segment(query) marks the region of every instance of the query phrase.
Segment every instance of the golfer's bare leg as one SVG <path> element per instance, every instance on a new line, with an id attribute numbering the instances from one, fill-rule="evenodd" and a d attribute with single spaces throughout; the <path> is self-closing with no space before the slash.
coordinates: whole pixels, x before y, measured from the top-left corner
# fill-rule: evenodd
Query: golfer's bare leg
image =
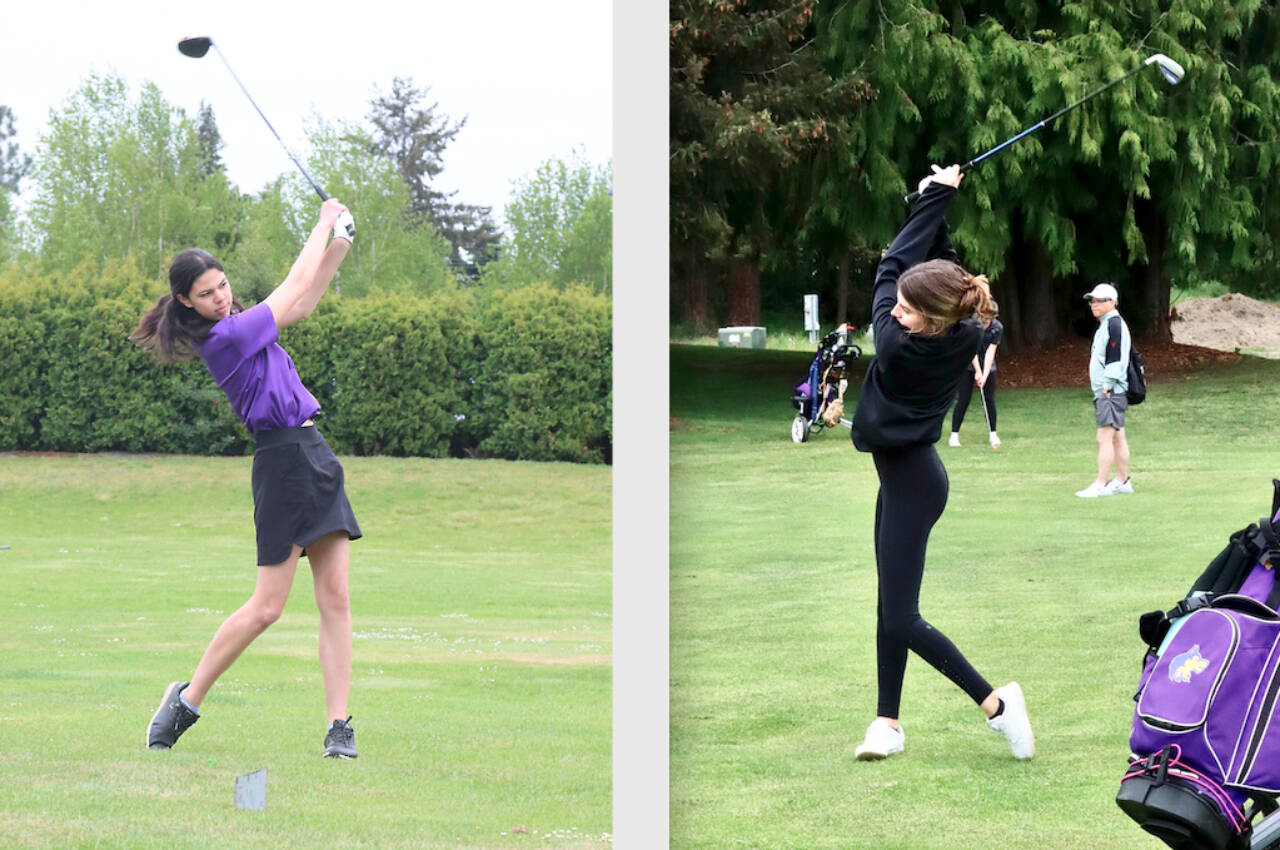
<path id="1" fill-rule="evenodd" d="M 294 546 L 289 558 L 276 566 L 259 566 L 256 586 L 252 598 L 226 619 L 217 631 L 201 659 L 183 696 L 193 706 L 198 708 L 209 690 L 217 680 L 252 642 L 280 617 L 288 597 L 301 551 L 300 547 Z"/>
<path id="2" fill-rule="evenodd" d="M 1117 430 L 1109 426 L 1097 428 L 1096 438 L 1098 446 L 1098 458 L 1097 481 L 1101 486 L 1107 483 L 1111 467 L 1116 457 L 1115 442 L 1114 437 Z"/>
<path id="3" fill-rule="evenodd" d="M 1122 482 L 1128 480 L 1129 474 L 1129 448 L 1124 428 L 1120 428 L 1115 431 L 1114 450 L 1117 481 Z"/>
<path id="4" fill-rule="evenodd" d="M 308 556 L 312 569 L 316 601 L 320 616 L 319 639 L 319 656 L 329 722 L 338 719 L 346 720 L 351 676 L 352 644 L 352 624 L 348 591 L 349 538 L 344 530 L 326 536 L 308 547 Z"/>

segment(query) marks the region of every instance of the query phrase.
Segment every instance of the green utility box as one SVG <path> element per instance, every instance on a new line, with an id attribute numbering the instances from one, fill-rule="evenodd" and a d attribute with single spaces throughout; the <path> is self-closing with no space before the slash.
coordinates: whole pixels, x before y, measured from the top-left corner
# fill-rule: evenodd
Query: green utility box
<path id="1" fill-rule="evenodd" d="M 721 327 L 718 332 L 718 343 L 720 347 L 756 348 L 761 349 L 766 348 L 766 328 L 757 326 Z"/>

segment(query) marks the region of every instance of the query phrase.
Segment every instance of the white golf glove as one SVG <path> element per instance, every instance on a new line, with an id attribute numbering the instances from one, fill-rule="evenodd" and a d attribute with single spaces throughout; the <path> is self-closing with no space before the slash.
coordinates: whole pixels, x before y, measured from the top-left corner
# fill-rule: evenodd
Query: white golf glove
<path id="1" fill-rule="evenodd" d="M 921 179 L 918 184 L 917 192 L 922 194 L 929 184 L 934 181 L 934 175 L 943 170 L 940 166 L 933 164 L 931 167 L 934 173 Z"/>
<path id="2" fill-rule="evenodd" d="M 355 233 L 355 227 L 353 218 L 349 211 L 344 211 L 339 216 L 335 222 L 332 235 L 334 239 L 340 238 L 345 239 L 349 242 L 353 242 Z"/>

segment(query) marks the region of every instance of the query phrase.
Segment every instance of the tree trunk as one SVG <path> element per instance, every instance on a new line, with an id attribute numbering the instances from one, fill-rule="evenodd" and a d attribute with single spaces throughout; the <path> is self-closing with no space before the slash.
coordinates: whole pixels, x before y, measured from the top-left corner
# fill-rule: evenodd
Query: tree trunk
<path id="1" fill-rule="evenodd" d="M 695 263 L 688 266 L 683 275 L 679 276 L 683 284 L 683 291 L 681 297 L 685 321 L 689 323 L 695 335 L 699 335 L 710 332 L 714 326 L 714 318 L 710 312 L 706 268 Z"/>
<path id="2" fill-rule="evenodd" d="M 759 266 L 758 261 L 755 257 L 735 257 L 729 262 L 728 279 L 728 321 L 731 326 L 759 326 L 761 300 Z"/>
<path id="3" fill-rule="evenodd" d="M 1015 252 L 1012 247 L 1005 255 L 1005 271 L 998 282 L 993 284 L 992 293 L 999 305 L 999 316 L 1005 329 L 1002 347 L 1008 352 L 1016 353 L 1025 350 L 1026 341 L 1023 336 L 1021 316 L 1021 301 L 1017 287 L 1018 278 Z"/>
<path id="4" fill-rule="evenodd" d="M 1164 259 L 1168 243 L 1168 231 L 1163 218 L 1149 200 L 1138 198 L 1135 202 L 1135 220 L 1147 247 L 1148 261 L 1145 265 L 1133 265 L 1128 269 L 1134 295 L 1131 312 L 1126 315 L 1134 333 L 1152 336 L 1161 341 L 1171 341 L 1170 308 L 1170 282 L 1164 270 Z"/>
<path id="5" fill-rule="evenodd" d="M 1001 319 L 1010 337 L 1012 351 L 1047 348 L 1058 339 L 1062 331 L 1062 324 L 1051 261 L 1048 252 L 1035 238 L 1027 239 L 1019 231 L 1014 237 L 1002 282 Z"/>

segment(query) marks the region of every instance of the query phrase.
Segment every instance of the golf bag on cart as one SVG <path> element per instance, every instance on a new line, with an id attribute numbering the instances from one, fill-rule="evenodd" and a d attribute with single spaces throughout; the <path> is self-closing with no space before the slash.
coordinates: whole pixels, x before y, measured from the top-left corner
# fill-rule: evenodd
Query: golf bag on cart
<path id="1" fill-rule="evenodd" d="M 841 422 L 848 423 L 843 417 L 843 396 L 847 382 L 846 368 L 861 357 L 861 349 L 850 341 L 854 328 L 847 324 L 842 324 L 822 339 L 805 381 L 794 387 L 792 401 L 798 412 L 792 423 L 791 436 L 795 443 L 806 442 L 811 434 L 821 431 L 823 427 Z"/>
<path id="2" fill-rule="evenodd" d="M 1196 580 L 1186 597 L 1169 611 L 1153 611 L 1141 616 L 1138 631 L 1148 647 L 1136 696 L 1130 741 L 1132 756 L 1116 798 L 1119 806 L 1144 829 L 1174 848 L 1220 850 L 1280 847 L 1280 817 L 1276 800 L 1280 793 L 1280 668 L 1280 589 L 1274 569 L 1280 568 L 1280 480 L 1273 480 L 1272 513 L 1230 536 L 1229 543 Z"/>

